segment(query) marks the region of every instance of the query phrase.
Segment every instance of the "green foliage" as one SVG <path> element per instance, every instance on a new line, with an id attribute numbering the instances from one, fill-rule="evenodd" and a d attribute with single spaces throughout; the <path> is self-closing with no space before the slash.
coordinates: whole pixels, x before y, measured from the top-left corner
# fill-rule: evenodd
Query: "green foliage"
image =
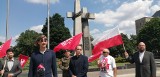
<path id="1" fill-rule="evenodd" d="M 119 56 L 120 57 L 115 58 L 116 63 L 123 63 L 127 62 L 126 59 Z"/>
<path id="2" fill-rule="evenodd" d="M 17 55 L 22 54 L 29 56 L 30 56 L 33 51 L 35 48 L 34 44 L 37 38 L 40 34 L 32 30 L 26 30 L 26 31 L 21 33 L 18 39 L 16 39 L 17 45 L 13 48 L 15 52 L 15 56 L 19 56 Z"/>
<path id="3" fill-rule="evenodd" d="M 55 14 L 51 17 L 50 18 L 50 26 L 49 24 L 50 28 L 50 49 L 52 49 L 56 46 L 61 42 L 71 37 L 71 35 L 68 28 L 66 26 L 65 28 L 64 19 L 65 18 L 61 17 L 62 16 L 57 13 Z M 43 24 L 43 29 L 42 30 L 43 34 L 47 36 L 47 23 L 48 23 L 46 18 L 46 22 L 44 26 Z M 62 57 L 62 52 L 57 52 L 56 55 L 59 59 L 60 58 Z"/>
<path id="4" fill-rule="evenodd" d="M 131 35 L 131 36 L 130 40 L 127 36 L 128 35 L 122 34 L 121 33 L 122 37 L 126 51 L 130 54 L 133 54 L 134 53 L 136 48 L 135 49 L 137 41 L 136 40 L 136 36 L 135 35 Z M 115 56 L 113 57 L 124 56 L 124 50 L 123 45 L 121 45 L 114 47 L 110 48 L 110 55 Z"/>
<path id="5" fill-rule="evenodd" d="M 159 50 L 160 52 L 160 18 L 152 18 L 149 22 L 148 21 L 140 31 L 138 35 L 138 42 L 142 42 L 140 41 L 145 42 L 147 50 L 149 51 L 153 51 L 151 52 L 156 51 L 158 53 L 160 53 Z"/>
<path id="6" fill-rule="evenodd" d="M 0 46 L 1 45 L 4 43 L 0 42 Z"/>
<path id="7" fill-rule="evenodd" d="M 93 60 L 95 61 L 89 63 L 89 66 L 97 66 L 97 60 Z"/>

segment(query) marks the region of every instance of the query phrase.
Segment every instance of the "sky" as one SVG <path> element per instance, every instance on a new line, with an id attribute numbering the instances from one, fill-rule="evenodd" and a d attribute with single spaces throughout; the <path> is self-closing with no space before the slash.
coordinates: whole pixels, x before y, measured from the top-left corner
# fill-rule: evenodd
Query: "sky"
<path id="1" fill-rule="evenodd" d="M 95 15 L 95 19 L 93 20 L 89 20 L 89 22 L 90 34 L 94 37 L 98 37 L 100 34 L 117 26 L 120 28 L 120 32 L 129 35 L 134 35 L 136 34 L 135 25 L 135 20 L 139 19 L 143 17 L 151 17 L 156 11 L 160 10 L 160 0 L 80 0 L 81 5 L 81 9 L 82 7 L 86 7 L 90 13 L 94 13 Z M 29 30 L 33 30 L 40 33 L 43 26 L 47 17 L 47 0 L 10 0 L 10 5 L 8 25 L 9 26 L 8 31 L 8 35 L 10 39 L 12 36 L 12 45 L 16 45 L 15 41 L 19 36 L 22 32 L 24 32 L 29 29 Z M 69 12 L 73 12 L 74 10 L 74 1 L 76 0 L 50 0 L 50 16 L 53 16 L 53 14 L 58 13 L 63 17 L 65 18 L 65 26 L 69 28 L 71 35 L 73 32 L 73 20 L 69 18 L 66 17 L 66 13 Z M 0 42 L 5 42 L 5 38 L 6 34 L 5 35 L 6 30 L 5 28 L 6 24 L 7 0 L 0 0 Z"/>

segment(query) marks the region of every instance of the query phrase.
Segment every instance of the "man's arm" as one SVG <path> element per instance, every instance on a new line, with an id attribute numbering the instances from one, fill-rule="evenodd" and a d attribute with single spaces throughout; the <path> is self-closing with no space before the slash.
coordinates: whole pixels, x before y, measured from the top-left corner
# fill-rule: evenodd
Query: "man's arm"
<path id="1" fill-rule="evenodd" d="M 69 73 L 70 73 L 72 77 L 74 77 L 72 70 L 73 71 L 72 59 L 71 57 L 69 64 Z"/>
<path id="2" fill-rule="evenodd" d="M 150 60 L 151 72 L 151 77 L 156 77 L 156 66 L 153 54 L 152 52 L 150 56 Z"/>
<path id="3" fill-rule="evenodd" d="M 131 63 L 134 63 L 135 62 L 134 57 L 135 53 L 133 56 L 129 56 L 129 54 L 125 51 L 124 55 L 125 53 L 125 57 L 127 60 L 128 61 Z"/>
<path id="4" fill-rule="evenodd" d="M 34 69 L 33 64 L 33 60 L 31 55 L 30 59 L 29 70 L 28 77 L 33 77 L 33 72 L 34 70 L 33 67 Z"/>
<path id="5" fill-rule="evenodd" d="M 84 57 L 84 62 L 83 71 L 82 71 L 76 76 L 79 77 L 83 77 L 86 73 L 87 75 L 88 69 L 88 58 L 86 57 Z"/>
<path id="6" fill-rule="evenodd" d="M 66 68 L 62 65 L 62 62 L 63 58 L 62 58 L 59 63 L 59 67 L 61 70 L 68 69 Z"/>
<path id="7" fill-rule="evenodd" d="M 17 59 L 17 69 L 19 70 L 14 73 L 13 72 L 13 76 L 18 76 L 21 72 L 22 74 L 22 68 L 19 61 Z"/>
<path id="8" fill-rule="evenodd" d="M 117 77 L 117 68 L 113 68 L 114 76 L 115 77 Z"/>
<path id="9" fill-rule="evenodd" d="M 54 52 L 51 53 L 53 53 L 52 58 L 52 66 L 51 66 L 53 74 L 54 77 L 58 77 L 57 74 L 57 67 L 56 60 L 56 56 Z"/>
<path id="10" fill-rule="evenodd" d="M 112 62 L 112 64 L 114 77 L 117 77 L 117 69 L 115 59 L 113 57 Z"/>

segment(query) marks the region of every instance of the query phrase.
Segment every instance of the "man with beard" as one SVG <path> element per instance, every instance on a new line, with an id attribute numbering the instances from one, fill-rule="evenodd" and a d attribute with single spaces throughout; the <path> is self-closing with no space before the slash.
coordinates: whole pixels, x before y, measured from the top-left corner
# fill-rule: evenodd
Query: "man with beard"
<path id="1" fill-rule="evenodd" d="M 1 61 L 1 65 L 3 66 L 0 66 L 1 68 L 0 69 L 1 71 L 0 72 L 2 77 L 16 77 L 22 72 L 22 68 L 19 61 L 16 59 L 14 57 L 13 48 L 12 50 L 11 48 L 6 51 L 7 52 L 7 56 L 3 58 L 3 61 Z"/>
<path id="2" fill-rule="evenodd" d="M 29 71 L 28 77 L 52 77 L 52 75 L 55 77 L 57 77 L 57 71 L 56 60 L 56 56 L 54 52 L 52 51 L 54 50 L 50 50 L 46 48 L 47 44 L 47 37 L 45 35 L 41 35 L 36 41 L 36 45 L 38 46 L 38 49 L 32 53 L 30 60 Z"/>
<path id="3" fill-rule="evenodd" d="M 140 42 L 138 45 L 138 52 L 135 52 L 133 56 L 129 56 L 127 52 L 125 52 L 125 56 L 129 61 L 131 63 L 135 63 L 136 69 L 135 67 L 136 71 L 136 76 L 134 77 L 156 77 L 156 67 L 154 57 L 152 53 L 147 51 L 146 52 L 146 47 L 144 42 Z"/>

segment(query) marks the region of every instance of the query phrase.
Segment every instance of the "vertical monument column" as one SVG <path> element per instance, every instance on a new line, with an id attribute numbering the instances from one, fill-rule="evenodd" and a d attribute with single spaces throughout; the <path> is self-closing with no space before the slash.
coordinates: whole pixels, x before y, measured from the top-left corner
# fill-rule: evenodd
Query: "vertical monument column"
<path id="1" fill-rule="evenodd" d="M 90 32 L 89 28 L 89 24 L 88 19 L 95 19 L 95 15 L 93 14 L 91 14 L 87 12 L 87 8 L 83 7 L 82 12 L 82 25 L 83 39 L 83 46 L 84 54 L 89 57 L 90 56 L 92 55 L 91 51 L 92 53 L 91 42 L 90 34 L 89 30 Z"/>
<path id="2" fill-rule="evenodd" d="M 75 0 L 74 5 L 74 12 L 67 12 L 67 18 L 72 18 L 74 22 L 73 29 L 73 35 L 78 35 L 76 34 L 82 33 L 82 28 L 81 15 L 82 14 L 80 4 L 80 0 Z M 84 39 L 81 38 L 80 44 L 83 44 L 82 41 Z M 82 52 L 82 54 L 83 54 L 83 53 Z"/>
<path id="3" fill-rule="evenodd" d="M 84 55 L 89 56 L 87 57 L 91 56 L 92 51 L 91 44 L 89 29 L 89 26 L 88 19 L 95 19 L 95 15 L 87 12 L 87 8 L 83 8 L 82 11 L 80 5 L 80 0 L 75 0 L 74 7 L 74 12 L 67 12 L 67 18 L 72 18 L 74 22 L 73 31 L 73 35 L 80 34 L 78 33 L 83 33 L 83 39 L 81 39 L 80 44 L 82 44 L 83 48 L 83 51 Z"/>

